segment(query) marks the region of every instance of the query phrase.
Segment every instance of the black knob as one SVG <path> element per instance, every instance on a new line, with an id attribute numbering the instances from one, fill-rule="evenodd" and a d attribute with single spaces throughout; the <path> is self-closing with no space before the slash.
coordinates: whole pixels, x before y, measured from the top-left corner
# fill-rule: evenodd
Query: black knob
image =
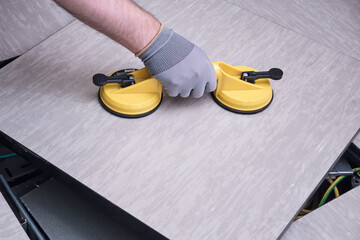
<path id="1" fill-rule="evenodd" d="M 255 83 L 255 80 L 263 78 L 269 78 L 275 80 L 279 80 L 281 79 L 283 75 L 283 71 L 281 69 L 277 68 L 272 68 L 268 71 L 263 71 L 259 72 L 251 71 L 242 72 L 241 77 L 242 80 L 252 83 Z"/>
<path id="2" fill-rule="evenodd" d="M 277 68 L 272 68 L 268 71 L 270 75 L 270 76 L 271 79 L 275 80 L 279 80 L 281 79 L 283 75 L 283 71 L 281 69 Z"/>
<path id="3" fill-rule="evenodd" d="M 93 83 L 97 86 L 102 86 L 106 84 L 108 79 L 108 76 L 104 75 L 106 74 L 97 73 L 99 74 L 95 74 L 93 77 Z"/>

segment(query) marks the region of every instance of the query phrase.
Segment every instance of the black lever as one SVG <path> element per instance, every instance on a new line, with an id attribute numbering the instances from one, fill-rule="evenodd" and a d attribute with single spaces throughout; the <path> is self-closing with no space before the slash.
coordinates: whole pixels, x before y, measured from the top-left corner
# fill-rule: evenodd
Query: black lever
<path id="1" fill-rule="evenodd" d="M 283 71 L 281 69 L 277 68 L 272 68 L 268 71 L 264 71 L 260 72 L 250 71 L 242 72 L 241 77 L 241 79 L 247 82 L 251 83 L 255 83 L 255 80 L 262 78 L 269 78 L 275 80 L 279 80 L 281 79 L 283 75 Z"/>
<path id="2" fill-rule="evenodd" d="M 107 76 L 104 74 L 98 73 L 93 76 L 93 83 L 97 86 L 102 86 L 109 83 L 120 83 L 122 88 L 130 86 L 134 84 L 135 84 L 134 76 L 132 75 L 127 74 L 122 74 L 118 76 Z"/>

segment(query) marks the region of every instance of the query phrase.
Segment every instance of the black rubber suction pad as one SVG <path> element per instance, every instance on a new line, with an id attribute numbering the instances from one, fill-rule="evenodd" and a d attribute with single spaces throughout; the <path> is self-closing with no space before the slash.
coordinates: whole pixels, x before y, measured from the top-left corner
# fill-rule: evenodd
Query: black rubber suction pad
<path id="1" fill-rule="evenodd" d="M 272 102 L 274 96 L 274 92 L 272 90 L 272 96 L 270 102 L 265 106 L 259 109 L 251 111 L 243 111 L 234 109 L 228 106 L 227 106 L 219 101 L 216 97 L 214 93 L 215 92 L 211 92 L 211 95 L 213 99 L 218 105 L 227 110 L 235 113 L 242 114 L 255 114 L 264 111 Z"/>

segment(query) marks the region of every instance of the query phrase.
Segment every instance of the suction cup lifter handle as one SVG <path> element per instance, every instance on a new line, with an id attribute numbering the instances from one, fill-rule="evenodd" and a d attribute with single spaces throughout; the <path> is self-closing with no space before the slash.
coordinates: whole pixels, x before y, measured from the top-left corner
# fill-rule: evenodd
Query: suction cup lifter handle
<path id="1" fill-rule="evenodd" d="M 119 76 L 107 76 L 104 74 L 98 73 L 93 76 L 93 83 L 97 86 L 101 86 L 105 85 L 109 83 L 120 83 L 122 88 L 135 84 L 135 81 L 133 76 L 128 74 L 123 74 Z"/>
<path id="2" fill-rule="evenodd" d="M 275 80 L 279 80 L 281 79 L 283 75 L 283 71 L 281 69 L 277 68 L 272 68 L 268 71 L 257 72 L 253 71 L 242 72 L 241 77 L 242 80 L 252 83 L 255 83 L 255 80 L 262 78 L 269 78 Z"/>

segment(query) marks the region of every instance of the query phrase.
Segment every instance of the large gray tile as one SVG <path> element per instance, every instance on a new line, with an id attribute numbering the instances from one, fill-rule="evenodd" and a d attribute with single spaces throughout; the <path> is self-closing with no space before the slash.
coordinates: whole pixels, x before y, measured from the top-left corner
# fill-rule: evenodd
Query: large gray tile
<path id="1" fill-rule="evenodd" d="M 282 68 L 285 72 L 284 79 L 273 83 L 275 97 L 271 106 L 264 112 L 254 115 L 238 115 L 224 110 L 214 103 L 209 95 L 199 99 L 165 98 L 157 112 L 145 118 L 133 120 L 115 117 L 104 111 L 97 102 L 97 88 L 91 84 L 91 76 L 97 72 L 109 73 L 123 67 L 142 67 L 140 61 L 116 43 L 76 21 L 48 39 L 0 71 L 0 101 L 4 103 L 0 110 L 0 129 L 122 208 L 171 239 L 276 239 L 294 216 L 359 128 L 360 116 L 360 93 L 359 89 L 360 63 L 335 51 L 255 15 L 226 3 L 182 0 L 178 1 L 142 1 L 142 5 L 179 33 L 193 40 L 207 52 L 213 61 L 222 60 L 234 65 L 246 65 L 261 69 L 267 69 L 274 66 Z"/>
<path id="2" fill-rule="evenodd" d="M 0 2 L 0 61 L 6 59 L 20 55 L 24 53 L 72 21 L 73 21 L 73 17 L 58 6 L 51 0 L 44 0 L 40 1 L 30 0 L 23 0 L 9 1 L 5 0 Z"/>
<path id="3" fill-rule="evenodd" d="M 353 142 L 356 146 L 360 148 L 360 134 L 358 134 L 354 140 L 353 141 Z"/>
<path id="4" fill-rule="evenodd" d="M 360 198 L 360 188 L 358 187 L 348 192 L 336 199 L 328 203 L 322 207 L 294 222 L 281 238 L 283 240 L 318 240 L 326 239 L 343 240 L 358 240 L 360 233 L 360 204 L 359 206 Z"/>
<path id="5" fill-rule="evenodd" d="M 276 0 L 272 1 L 262 0 L 226 0 L 229 2 L 235 4 L 240 7 L 290 29 L 318 42 L 326 45 L 338 51 L 360 60 L 360 1 L 356 0 L 319 0 L 315 1 L 303 0 Z"/>
<path id="6" fill-rule="evenodd" d="M 1 193 L 0 194 L 0 239 L 3 240 L 14 240 L 14 239 L 18 240 L 29 239 L 24 230 L 20 224 Z"/>

